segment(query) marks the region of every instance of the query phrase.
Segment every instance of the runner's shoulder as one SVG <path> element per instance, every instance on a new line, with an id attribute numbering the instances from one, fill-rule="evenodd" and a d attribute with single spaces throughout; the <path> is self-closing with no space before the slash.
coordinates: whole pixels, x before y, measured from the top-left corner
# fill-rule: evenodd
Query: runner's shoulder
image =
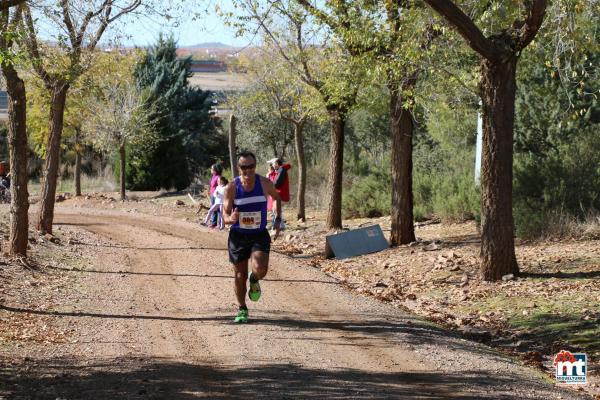
<path id="1" fill-rule="evenodd" d="M 235 180 L 231 180 L 225 187 L 224 192 L 226 194 L 231 193 L 235 193 Z"/>
<path id="2" fill-rule="evenodd" d="M 260 175 L 256 175 L 260 177 L 260 179 L 263 189 L 263 191 L 273 185 L 272 181 L 270 181 L 267 177 Z"/>

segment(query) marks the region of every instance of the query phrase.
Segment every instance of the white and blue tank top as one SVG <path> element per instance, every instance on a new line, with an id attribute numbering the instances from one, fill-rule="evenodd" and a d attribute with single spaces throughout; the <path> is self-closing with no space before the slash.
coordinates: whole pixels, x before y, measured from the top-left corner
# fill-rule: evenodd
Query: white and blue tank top
<path id="1" fill-rule="evenodd" d="M 242 233 L 258 233 L 266 228 L 267 220 L 267 199 L 263 191 L 260 175 L 256 174 L 254 187 L 250 192 L 246 192 L 243 187 L 239 176 L 234 179 L 236 191 L 234 201 L 234 207 L 238 209 L 239 213 L 239 221 L 232 225 L 232 229 Z"/>

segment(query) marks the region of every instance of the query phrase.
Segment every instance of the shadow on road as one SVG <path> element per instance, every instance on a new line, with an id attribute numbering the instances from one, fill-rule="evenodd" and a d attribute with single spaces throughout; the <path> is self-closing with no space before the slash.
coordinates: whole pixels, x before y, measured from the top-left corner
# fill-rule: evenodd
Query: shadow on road
<path id="1" fill-rule="evenodd" d="M 436 346 L 445 345 L 480 353 L 492 358 L 497 358 L 499 354 L 484 346 L 476 348 L 472 342 L 457 339 L 458 335 L 409 316 L 391 319 L 382 315 L 350 314 L 341 319 L 317 313 L 296 313 L 271 311 L 267 314 L 263 313 L 251 314 L 250 324 L 304 332 L 306 333 L 322 331 L 334 332 L 337 339 L 351 339 L 348 341 L 340 340 L 338 344 L 357 344 L 364 338 L 368 338 L 372 344 L 375 337 L 380 338 L 374 346 L 383 347 L 399 344 L 410 345 L 435 344 Z M 197 315 L 180 315 L 166 313 L 162 315 L 136 313 L 134 309 L 131 314 L 108 313 L 79 311 L 38 310 L 11 306 L 0 304 L 0 310 L 11 312 L 60 317 L 142 320 L 171 321 L 181 321 L 185 322 L 235 325 L 232 320 L 232 314 L 223 310 L 213 310 L 211 314 Z M 309 333 L 305 340 L 321 340 L 321 336 L 317 333 L 313 338 Z"/>
<path id="2" fill-rule="evenodd" d="M 519 275 L 520 278 L 545 279 L 557 278 L 560 279 L 591 279 L 600 277 L 600 271 L 589 271 L 585 272 L 545 272 L 539 273 L 521 272 Z"/>
<path id="3" fill-rule="evenodd" d="M 121 271 L 106 271 L 86 269 L 74 269 L 64 268 L 47 265 L 43 268 L 69 272 L 106 274 L 127 275 L 157 276 L 160 277 L 189 277 L 196 278 L 219 279 L 225 279 L 233 281 L 233 275 L 219 275 L 197 274 L 181 274 L 163 273 L 143 272 Z M 336 285 L 340 285 L 340 283 L 336 281 L 314 280 L 290 279 L 272 279 L 266 278 L 261 281 L 268 282 L 282 282 L 305 283 L 312 283 Z"/>
<path id="4" fill-rule="evenodd" d="M 0 358 L 0 397 L 5 396 L 12 399 L 149 399 L 178 399 L 182 400 L 203 398 L 218 399 L 249 399 L 253 398 L 284 399 L 294 398 L 311 399 L 456 399 L 520 399 L 520 394 L 506 390 L 504 396 L 497 391 L 490 393 L 493 387 L 516 384 L 515 379 L 507 376 L 489 376 L 477 371 L 461 370 L 453 374 L 433 372 L 429 373 L 386 373 L 349 369 L 324 369 L 308 368 L 289 363 L 257 365 L 251 368 L 221 365 L 215 366 L 158 359 L 135 358 L 77 360 L 73 359 L 52 359 L 45 361 L 30 361 L 25 365 L 7 364 Z M 463 392 L 468 388 L 470 393 Z"/>

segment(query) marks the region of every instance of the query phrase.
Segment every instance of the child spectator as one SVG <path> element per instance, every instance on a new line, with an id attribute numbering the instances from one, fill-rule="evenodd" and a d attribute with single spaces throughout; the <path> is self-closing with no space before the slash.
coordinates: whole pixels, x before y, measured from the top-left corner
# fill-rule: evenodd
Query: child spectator
<path id="1" fill-rule="evenodd" d="M 214 202 L 208 211 L 204 221 L 202 225 L 208 226 L 208 221 L 212 218 L 215 213 L 218 213 L 218 225 L 219 229 L 222 230 L 224 229 L 224 223 L 222 209 L 224 199 L 225 189 L 228 183 L 228 179 L 223 176 L 219 176 L 218 181 L 218 185 L 215 189 L 213 193 Z M 213 224 L 211 223 L 210 228 L 216 228 L 217 224 Z"/>

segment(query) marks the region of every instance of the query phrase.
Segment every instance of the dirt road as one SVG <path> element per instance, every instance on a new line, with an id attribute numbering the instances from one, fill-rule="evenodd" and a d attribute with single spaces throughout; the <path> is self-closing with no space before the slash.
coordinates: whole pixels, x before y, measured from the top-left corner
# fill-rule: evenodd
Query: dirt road
<path id="1" fill-rule="evenodd" d="M 226 252 L 226 234 L 209 230 L 185 221 L 111 211 L 94 211 L 58 207 L 55 226 L 92 232 L 99 242 L 80 242 L 76 246 L 93 250 L 97 257 L 92 265 L 78 271 L 64 271 L 78 277 L 70 302 L 48 311 L 32 311 L 60 318 L 77 332 L 77 340 L 63 346 L 49 347 L 47 354 L 31 356 L 35 371 L 11 379 L 7 388 L 13 388 L 14 398 L 86 399 L 296 398 L 341 399 L 355 398 L 460 399 L 581 398 L 572 391 L 557 390 L 538 373 L 482 345 L 461 339 L 385 304 L 353 295 L 317 269 L 300 266 L 288 256 L 272 254 L 270 271 L 262 286 L 264 295 L 258 303 L 249 304 L 251 323 L 239 326 L 232 322 L 236 309 L 233 292 L 232 275 Z M 11 312 L 27 312 L 15 301 L 2 307 Z"/>

